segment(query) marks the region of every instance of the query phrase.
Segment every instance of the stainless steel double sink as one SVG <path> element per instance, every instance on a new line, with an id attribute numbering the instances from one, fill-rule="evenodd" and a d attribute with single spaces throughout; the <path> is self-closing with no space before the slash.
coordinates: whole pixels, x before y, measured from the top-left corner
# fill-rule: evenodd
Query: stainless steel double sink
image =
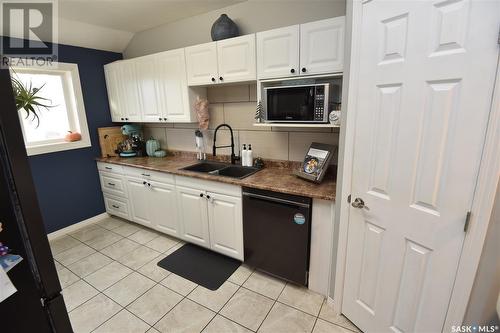
<path id="1" fill-rule="evenodd" d="M 261 169 L 253 167 L 245 167 L 240 165 L 236 165 L 225 163 L 208 161 L 204 161 L 179 169 L 183 170 L 196 172 L 228 177 L 238 179 L 242 179 L 251 175 L 255 173 Z"/>

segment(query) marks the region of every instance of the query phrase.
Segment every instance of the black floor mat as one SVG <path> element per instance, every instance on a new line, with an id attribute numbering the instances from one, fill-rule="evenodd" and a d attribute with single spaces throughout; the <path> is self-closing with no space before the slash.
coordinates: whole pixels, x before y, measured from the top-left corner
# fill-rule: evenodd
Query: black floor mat
<path id="1" fill-rule="evenodd" d="M 158 266 L 185 278 L 210 290 L 217 290 L 232 274 L 236 269 L 240 266 L 241 262 L 235 259 L 222 255 L 192 244 L 186 244 L 157 263 Z"/>

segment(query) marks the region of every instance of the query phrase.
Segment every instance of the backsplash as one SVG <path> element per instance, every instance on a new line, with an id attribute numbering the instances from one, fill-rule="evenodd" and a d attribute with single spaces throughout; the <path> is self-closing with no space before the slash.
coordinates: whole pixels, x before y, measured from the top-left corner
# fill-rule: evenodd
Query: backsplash
<path id="1" fill-rule="evenodd" d="M 205 139 L 207 154 L 211 154 L 214 130 L 220 123 L 227 123 L 233 128 L 236 154 L 239 155 L 242 144 L 251 144 L 254 158 L 259 157 L 267 159 L 302 161 L 311 142 L 317 142 L 338 145 L 338 129 L 324 128 L 313 129 L 297 128 L 258 127 L 253 126 L 256 106 L 256 84 L 208 87 L 208 94 L 210 118 L 209 130 L 203 132 Z M 145 124 L 144 133 L 146 139 L 152 136 L 160 141 L 162 147 L 172 150 L 195 151 L 195 139 L 194 132 L 198 127 L 198 123 L 171 123 L 169 124 Z M 220 129 L 217 136 L 217 145 L 230 144 L 229 130 Z M 220 148 L 217 153 L 230 155 L 230 147 L 226 150 Z M 337 155 L 331 163 L 337 164 Z"/>

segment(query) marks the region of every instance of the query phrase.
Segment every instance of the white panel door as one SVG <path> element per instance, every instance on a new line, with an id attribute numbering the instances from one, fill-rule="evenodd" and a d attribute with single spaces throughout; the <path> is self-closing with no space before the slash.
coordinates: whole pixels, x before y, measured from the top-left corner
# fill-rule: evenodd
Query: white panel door
<path id="1" fill-rule="evenodd" d="M 210 247 L 209 228 L 208 224 L 207 201 L 203 195 L 204 191 L 196 189 L 177 186 L 176 188 L 178 208 L 179 223 L 182 233 L 182 238 L 189 242 L 206 247 Z"/>
<path id="2" fill-rule="evenodd" d="M 154 56 L 148 56 L 135 59 L 134 60 L 137 76 L 137 84 L 141 106 L 142 120 L 144 122 L 162 122 L 163 118 L 161 106 L 162 106 L 159 100 L 160 95 L 157 94 L 158 69 L 156 65 Z"/>
<path id="3" fill-rule="evenodd" d="M 175 185 L 152 181 L 149 181 L 150 185 L 150 194 L 149 207 L 152 225 L 159 230 L 173 236 L 179 237 L 179 232 L 177 210 L 177 203 L 176 198 Z"/>
<path id="4" fill-rule="evenodd" d="M 302 75 L 318 74 L 336 72 L 343 72 L 345 16 L 327 19 L 300 25 L 300 70 Z"/>
<path id="5" fill-rule="evenodd" d="M 256 61 L 255 38 L 255 34 L 252 34 L 223 40 L 217 42 L 218 67 L 219 81 L 222 83 L 238 82 L 256 80 Z"/>
<path id="6" fill-rule="evenodd" d="M 130 211 L 131 219 L 136 222 L 142 224 L 146 226 L 152 226 L 151 215 L 149 207 L 150 194 L 150 190 L 147 185 L 147 182 L 142 179 L 137 178 L 127 177 L 126 180 L 126 185 L 128 190 L 130 207 Z"/>
<path id="7" fill-rule="evenodd" d="M 208 210 L 210 233 L 210 241 L 212 250 L 213 250 L 243 261 L 243 237 L 242 214 L 242 198 L 212 193 L 207 193 L 209 203 Z"/>
<path id="8" fill-rule="evenodd" d="M 276 78 L 281 77 L 294 76 L 299 74 L 299 25 L 292 26 L 256 33 L 257 47 L 257 70 L 258 78 Z"/>
<path id="9" fill-rule="evenodd" d="M 486 1 L 375 1 L 362 4 L 361 46 L 352 182 L 352 199 L 361 198 L 367 208 L 351 208 L 348 235 L 346 271 L 342 312 L 362 330 L 368 332 L 449 332 L 451 328 L 443 327 L 464 239 L 464 222 L 472 201 L 489 112 L 498 54 L 497 36 L 500 19 L 500 2 Z"/>
<path id="10" fill-rule="evenodd" d="M 218 83 L 217 47 L 216 42 L 211 42 L 209 43 L 201 44 L 185 48 L 185 52 L 187 71 L 187 75 L 188 85 L 192 86 Z"/>
<path id="11" fill-rule="evenodd" d="M 120 102 L 122 97 L 120 94 L 121 90 L 120 86 L 119 69 L 119 64 L 116 62 L 105 65 L 104 67 L 108 98 L 109 105 L 111 116 L 113 122 L 125 122 L 125 117 Z"/>
<path id="12" fill-rule="evenodd" d="M 188 88 L 186 74 L 186 65 L 184 48 L 170 51 L 164 52 L 157 55 L 156 60 L 156 69 L 159 78 L 158 83 L 158 89 L 157 93 L 161 100 L 164 120 L 171 122 L 177 122 L 182 121 L 191 122 L 189 105 Z"/>
<path id="13" fill-rule="evenodd" d="M 137 84 L 137 73 L 134 60 L 128 60 L 119 62 L 119 79 L 121 88 L 120 97 L 120 105 L 123 110 L 126 122 L 137 122 L 141 121 L 141 108 L 138 85 Z"/>

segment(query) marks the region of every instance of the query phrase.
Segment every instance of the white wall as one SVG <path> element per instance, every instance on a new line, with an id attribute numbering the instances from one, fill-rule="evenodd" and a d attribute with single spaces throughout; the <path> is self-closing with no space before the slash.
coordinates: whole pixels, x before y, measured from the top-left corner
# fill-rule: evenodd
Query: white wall
<path id="1" fill-rule="evenodd" d="M 345 15 L 345 0 L 251 0 L 237 4 L 203 14 L 184 19 L 141 32 L 136 33 L 124 52 L 125 59 L 153 53 L 207 42 L 211 42 L 210 30 L 213 23 L 222 13 L 226 13 L 238 26 L 242 35 L 290 25 L 308 22 L 332 17 Z"/>
<path id="2" fill-rule="evenodd" d="M 500 321 L 496 311 L 496 304 L 500 291 L 500 185 L 497 189 L 495 202 L 488 230 L 479 265 L 464 321 L 464 324 L 473 325 L 499 325 Z"/>

